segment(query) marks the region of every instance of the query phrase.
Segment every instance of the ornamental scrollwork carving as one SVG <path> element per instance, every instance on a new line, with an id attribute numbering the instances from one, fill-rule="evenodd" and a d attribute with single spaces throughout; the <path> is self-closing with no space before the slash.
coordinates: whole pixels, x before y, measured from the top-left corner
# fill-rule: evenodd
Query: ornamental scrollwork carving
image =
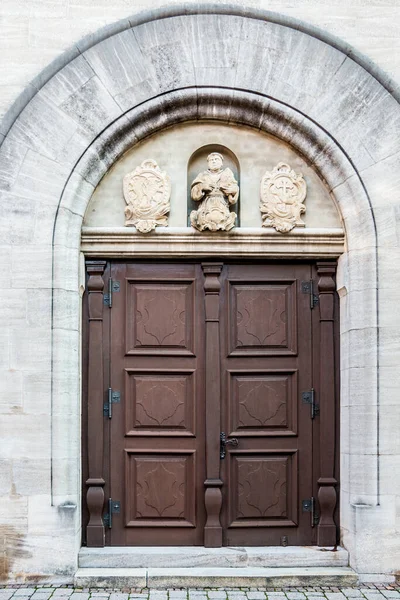
<path id="1" fill-rule="evenodd" d="M 123 180 L 123 191 L 125 200 L 127 205 L 125 209 L 125 226 L 135 226 L 138 231 L 142 233 L 147 233 L 155 229 L 157 225 L 162 226 L 168 226 L 168 214 L 170 210 L 171 183 L 168 175 L 159 168 L 156 161 L 149 159 L 144 161 L 130 173 L 125 176 Z"/>
<path id="2" fill-rule="evenodd" d="M 198 174 L 191 185 L 191 197 L 193 201 L 200 202 L 199 210 L 193 210 L 190 215 L 190 221 L 192 226 L 200 231 L 207 229 L 211 231 L 218 231 L 216 230 L 228 231 L 234 227 L 237 215 L 229 210 L 229 206 L 237 202 L 239 194 L 239 187 L 232 171 L 228 168 L 223 169 L 223 157 L 220 153 L 214 152 L 207 157 L 208 169 Z"/>
<path id="3" fill-rule="evenodd" d="M 260 208 L 262 216 L 263 227 L 267 227 L 271 226 L 281 233 L 286 233 L 292 230 L 296 226 L 304 226 L 305 224 L 300 215 L 306 212 L 305 202 L 307 190 L 305 179 L 301 173 L 297 173 L 286 163 L 281 162 L 275 166 L 273 170 L 265 173 L 261 181 L 260 200 Z"/>

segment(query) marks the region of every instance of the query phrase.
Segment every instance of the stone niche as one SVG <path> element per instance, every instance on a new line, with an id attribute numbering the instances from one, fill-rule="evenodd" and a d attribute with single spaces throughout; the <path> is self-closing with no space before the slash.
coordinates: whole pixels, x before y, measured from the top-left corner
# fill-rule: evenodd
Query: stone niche
<path id="1" fill-rule="evenodd" d="M 206 157 L 213 150 L 224 155 L 224 165 L 232 170 L 240 186 L 239 202 L 232 208 L 238 215 L 236 228 L 262 228 L 260 208 L 260 184 L 265 171 L 271 171 L 280 161 L 289 164 L 295 171 L 303 174 L 307 184 L 306 213 L 302 216 L 306 228 L 341 228 L 341 223 L 334 201 L 321 179 L 309 164 L 287 144 L 268 134 L 243 126 L 204 121 L 200 123 L 192 122 L 173 126 L 155 134 L 137 144 L 124 154 L 110 169 L 96 188 L 87 209 L 84 220 L 84 227 L 124 227 L 125 221 L 124 211 L 126 206 L 122 186 L 124 176 L 147 159 L 155 160 L 161 169 L 169 175 L 171 182 L 171 205 L 168 227 L 190 228 L 188 216 L 194 205 L 190 197 L 190 186 L 197 173 L 207 168 Z"/>
<path id="2" fill-rule="evenodd" d="M 220 153 L 224 160 L 222 169 L 229 168 L 232 172 L 240 188 L 240 167 L 238 159 L 230 149 L 225 146 L 218 144 L 211 144 L 201 147 L 190 156 L 187 167 L 187 225 L 190 226 L 190 214 L 192 210 L 198 210 L 200 204 L 192 200 L 191 195 L 191 186 L 197 175 L 201 172 L 207 170 L 207 156 L 214 152 Z M 230 211 L 237 213 L 236 223 L 236 227 L 240 226 L 240 192 L 237 203 L 230 207 Z"/>

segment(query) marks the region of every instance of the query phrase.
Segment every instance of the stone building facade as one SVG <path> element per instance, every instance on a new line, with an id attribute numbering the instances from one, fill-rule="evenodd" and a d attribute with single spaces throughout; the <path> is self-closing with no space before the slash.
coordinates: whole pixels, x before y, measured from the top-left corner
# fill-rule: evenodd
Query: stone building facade
<path id="1" fill-rule="evenodd" d="M 18 3 L 9 1 L 2 4 L 2 78 L 0 142 L 1 250 L 4 283 L 0 353 L 1 382 L 0 513 L 1 572 L 4 579 L 73 579 L 83 539 L 91 546 L 87 520 L 103 536 L 102 522 L 104 483 L 98 459 L 107 430 L 90 424 L 93 397 L 89 369 L 96 351 L 93 322 L 104 319 L 87 301 L 88 292 L 105 294 L 103 274 L 110 263 L 207 261 L 203 276 L 214 277 L 208 266 L 233 261 L 281 265 L 309 260 L 317 270 L 322 332 L 333 317 L 321 314 L 333 279 L 332 264 L 337 260 L 336 284 L 339 324 L 331 350 L 323 355 L 318 374 L 321 391 L 318 444 L 328 452 L 331 472 L 322 459 L 316 495 L 320 511 L 318 546 L 333 546 L 331 533 L 324 537 L 334 518 L 351 567 L 363 580 L 392 580 L 400 570 L 399 367 L 400 354 L 397 268 L 400 251 L 398 183 L 400 135 L 398 32 L 400 14 L 395 2 L 323 5 L 319 2 L 236 4 L 142 5 L 136 14 L 122 1 L 96 7 L 84 2 Z M 191 181 L 204 167 L 209 152 L 221 153 L 241 188 L 236 211 L 240 218 L 233 231 L 194 232 L 188 220 Z M 169 224 L 140 235 L 135 227 L 125 227 L 122 178 L 151 158 L 171 179 Z M 308 187 L 303 222 L 284 234 L 271 225 L 265 228 L 259 208 L 261 180 L 282 162 L 303 175 Z M 326 411 L 323 397 L 336 398 L 337 413 Z M 256 546 L 277 546 L 266 539 Z"/>

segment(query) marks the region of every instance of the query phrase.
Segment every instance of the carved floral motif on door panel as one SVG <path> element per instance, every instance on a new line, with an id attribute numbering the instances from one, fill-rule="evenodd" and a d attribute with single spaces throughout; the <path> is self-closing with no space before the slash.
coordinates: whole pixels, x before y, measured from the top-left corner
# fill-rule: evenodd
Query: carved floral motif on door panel
<path id="1" fill-rule="evenodd" d="M 274 435 L 283 434 L 296 434 L 296 423 L 297 373 L 294 371 L 286 373 L 240 374 L 230 374 L 230 391 L 231 407 L 230 414 L 232 420 L 230 430 L 247 435 L 252 433 L 262 435 L 269 434 Z"/>
<path id="2" fill-rule="evenodd" d="M 194 526 L 194 504 L 195 500 L 194 477 L 194 454 L 170 456 L 164 454 L 149 456 L 140 456 L 128 453 L 128 461 L 127 506 L 127 526 Z"/>
<path id="3" fill-rule="evenodd" d="M 138 353 L 143 354 L 192 354 L 192 339 L 193 299 L 193 286 L 189 284 L 158 283 L 154 284 L 137 283 L 128 286 L 127 318 L 127 353 L 132 354 Z"/>
<path id="4" fill-rule="evenodd" d="M 239 456 L 233 457 L 233 483 L 236 488 L 236 498 L 232 498 L 233 502 L 232 513 L 233 521 L 232 525 L 248 522 L 267 526 L 285 522 L 291 524 L 291 495 L 296 494 L 295 487 L 291 481 L 291 458 L 287 456 L 280 456 L 275 455 L 266 457 L 249 456 L 245 457 Z M 235 497 L 235 490 L 231 491 Z"/>
<path id="5" fill-rule="evenodd" d="M 127 412 L 126 435 L 154 435 L 155 432 L 159 432 L 163 435 L 173 435 L 182 434 L 187 435 L 193 432 L 194 377 L 193 372 L 183 373 L 173 373 L 152 371 L 152 373 L 148 373 L 127 371 L 127 382 L 126 405 Z"/>
<path id="6" fill-rule="evenodd" d="M 233 307 L 232 321 L 231 326 L 233 346 L 232 350 L 240 353 L 244 350 L 249 354 L 270 354 L 279 351 L 283 353 L 295 351 L 294 334 L 295 305 L 293 301 L 294 288 L 290 285 L 275 285 L 250 284 L 246 285 L 231 285 L 231 299 Z"/>

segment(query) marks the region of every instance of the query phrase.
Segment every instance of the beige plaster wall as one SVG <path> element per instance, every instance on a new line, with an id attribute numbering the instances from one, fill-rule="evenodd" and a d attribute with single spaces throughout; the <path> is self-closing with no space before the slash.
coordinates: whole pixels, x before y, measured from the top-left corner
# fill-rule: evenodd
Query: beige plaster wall
<path id="1" fill-rule="evenodd" d="M 124 0 L 69 0 L 2 0 L 0 4 L 0 117 L 34 77 L 65 50 L 74 45 L 82 37 L 104 26 L 143 10 L 155 9 L 161 6 L 178 4 L 180 0 L 136 0 L 132 2 Z M 400 82 L 400 5 L 398 0 L 248 0 L 231 0 L 232 4 L 251 6 L 281 13 L 316 26 L 339 37 L 365 54 L 390 75 Z M 187 0 L 194 5 L 197 0 Z"/>
<path id="2" fill-rule="evenodd" d="M 86 212 L 84 226 L 103 227 L 124 226 L 124 209 L 126 205 L 122 193 L 122 178 L 143 161 L 150 158 L 156 160 L 161 169 L 167 172 L 172 181 L 171 207 L 169 223 L 170 227 L 187 227 L 187 195 L 188 185 L 187 176 L 188 162 L 193 153 L 203 146 L 213 144 L 223 145 L 231 150 L 237 157 L 240 167 L 240 223 L 242 227 L 261 227 L 262 222 L 259 207 L 260 181 L 266 170 L 271 170 L 280 161 L 286 162 L 297 172 L 303 172 L 308 188 L 306 203 L 307 210 L 303 217 L 306 227 L 315 228 L 341 227 L 339 216 L 333 201 L 324 185 L 316 173 L 299 154 L 295 153 L 291 147 L 272 136 L 244 126 L 201 122 L 178 125 L 154 135 L 135 146 L 116 162 L 97 187 Z M 207 168 L 205 163 L 201 169 Z"/>

